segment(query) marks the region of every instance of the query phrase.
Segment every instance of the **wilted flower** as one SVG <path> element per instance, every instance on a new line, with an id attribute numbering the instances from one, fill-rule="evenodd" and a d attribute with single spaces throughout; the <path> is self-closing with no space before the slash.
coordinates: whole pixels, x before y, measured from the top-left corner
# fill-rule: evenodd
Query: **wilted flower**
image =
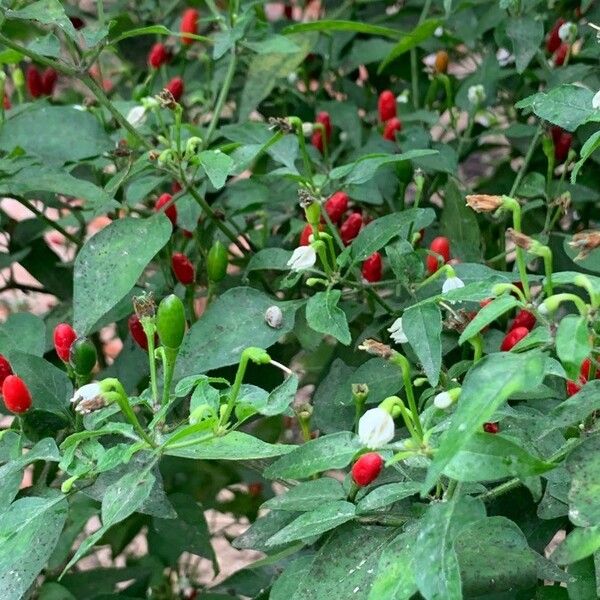
<path id="1" fill-rule="evenodd" d="M 444 282 L 442 288 L 442 293 L 444 294 L 450 291 L 461 288 L 465 287 L 464 282 L 458 277 L 454 275 L 447 278 Z"/>
<path id="2" fill-rule="evenodd" d="M 485 88 L 482 84 L 478 84 L 469 87 L 468 89 L 467 96 L 470 103 L 474 106 L 478 106 L 484 102 L 486 98 Z"/>
<path id="3" fill-rule="evenodd" d="M 600 231 L 596 231 L 588 230 L 589 231 L 584 231 L 574 234 L 569 244 L 570 247 L 579 250 L 579 254 L 574 258 L 577 260 L 585 259 L 591 251 L 600 247 Z"/>
<path id="4" fill-rule="evenodd" d="M 86 414 L 104 407 L 106 403 L 101 394 L 102 394 L 100 383 L 96 382 L 93 382 L 82 386 L 75 391 L 72 398 L 70 400 L 71 403 L 75 405 L 75 411 L 82 414 Z"/>
<path id="5" fill-rule="evenodd" d="M 479 213 L 493 212 L 503 205 L 502 196 L 482 194 L 466 195 L 466 201 L 468 206 Z"/>
<path id="6" fill-rule="evenodd" d="M 383 409 L 378 407 L 366 411 L 359 421 L 358 428 L 358 432 L 359 438 L 362 444 L 371 449 L 379 448 L 390 442 L 394 438 L 395 428 L 394 421 L 389 413 Z"/>
<path id="7" fill-rule="evenodd" d="M 300 246 L 293 251 L 291 258 L 287 261 L 287 266 L 293 271 L 299 272 L 313 267 L 316 262 L 316 253 L 313 247 L 309 245 L 310 246 Z"/>
<path id="8" fill-rule="evenodd" d="M 395 319 L 392 325 L 388 328 L 388 332 L 390 332 L 390 336 L 394 342 L 401 344 L 408 342 L 408 339 L 404 332 L 402 324 L 402 317 Z"/>
<path id="9" fill-rule="evenodd" d="M 370 354 L 386 359 L 389 359 L 395 352 L 390 346 L 376 340 L 372 339 L 365 339 L 358 347 L 359 350 L 363 350 Z"/>

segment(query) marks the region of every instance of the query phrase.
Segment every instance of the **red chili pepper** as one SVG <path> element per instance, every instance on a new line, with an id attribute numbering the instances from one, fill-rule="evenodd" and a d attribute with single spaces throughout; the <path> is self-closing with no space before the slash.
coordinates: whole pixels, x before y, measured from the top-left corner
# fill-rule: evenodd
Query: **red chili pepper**
<path id="1" fill-rule="evenodd" d="M 43 94 L 48 96 L 52 96 L 54 91 L 55 86 L 58 76 L 57 72 L 53 68 L 49 67 L 42 72 L 41 79 L 42 90 Z"/>
<path id="2" fill-rule="evenodd" d="M 69 19 L 76 30 L 79 30 L 85 27 L 85 21 L 79 17 L 77 16 L 70 16 Z"/>
<path id="3" fill-rule="evenodd" d="M 558 49 L 562 42 L 559 35 L 559 30 L 562 25 L 566 22 L 563 18 L 559 18 L 555 23 L 549 33 L 547 37 L 546 44 L 546 48 L 549 53 L 552 54 Z"/>
<path id="4" fill-rule="evenodd" d="M 325 203 L 324 208 L 332 222 L 336 224 L 341 220 L 348 207 L 349 198 L 347 194 L 341 191 L 338 191 L 331 195 Z"/>
<path id="5" fill-rule="evenodd" d="M 171 184 L 171 191 L 173 195 L 179 193 L 183 188 L 181 184 L 177 181 L 173 181 Z"/>
<path id="6" fill-rule="evenodd" d="M 5 93 L 3 100 L 3 106 L 4 110 L 9 110 L 13 107 L 12 106 L 10 99 L 6 93 L 6 90 Z"/>
<path id="7" fill-rule="evenodd" d="M 181 33 L 186 34 L 192 34 L 196 35 L 198 32 L 198 27 L 199 11 L 194 8 L 189 8 L 184 11 L 181 22 L 180 29 Z M 195 40 L 191 37 L 184 35 L 181 39 L 183 45 L 191 45 Z"/>
<path id="8" fill-rule="evenodd" d="M 293 6 L 290 4 L 286 4 L 284 7 L 284 15 L 288 20 L 292 20 L 293 16 Z"/>
<path id="9" fill-rule="evenodd" d="M 262 492 L 262 484 L 258 482 L 248 483 L 248 494 L 252 497 L 256 498 L 261 496 Z"/>
<path id="10" fill-rule="evenodd" d="M 384 139 L 391 141 L 395 141 L 396 138 L 395 133 L 402 130 L 402 123 L 397 117 L 393 117 L 385 123 L 383 135 Z"/>
<path id="11" fill-rule="evenodd" d="M 176 76 L 171 79 L 165 87 L 172 95 L 176 102 L 178 102 L 182 96 L 184 92 L 184 83 L 182 77 Z"/>
<path id="12" fill-rule="evenodd" d="M 553 126 L 550 130 L 551 137 L 553 141 L 554 147 L 555 160 L 559 163 L 562 163 L 567 157 L 573 138 L 572 134 L 557 126 Z"/>
<path id="13" fill-rule="evenodd" d="M 137 344 L 141 348 L 146 351 L 148 350 L 148 344 L 147 337 L 145 333 L 141 322 L 139 318 L 136 314 L 132 314 L 128 320 L 128 328 L 133 339 Z M 156 333 L 154 338 L 155 346 L 158 345 L 159 339 Z"/>
<path id="14" fill-rule="evenodd" d="M 378 108 L 379 120 L 384 123 L 397 116 L 396 98 L 391 90 L 385 90 L 379 95 L 378 102 Z"/>
<path id="15" fill-rule="evenodd" d="M 41 76 L 39 71 L 36 66 L 31 65 L 27 70 L 26 75 L 26 80 L 28 91 L 32 98 L 37 98 L 43 95 L 43 88 Z"/>
<path id="16" fill-rule="evenodd" d="M 450 259 L 450 243 L 447 237 L 439 236 L 433 239 L 429 249 L 442 257 L 442 264 L 447 263 Z M 438 271 L 440 265 L 436 256 L 428 255 L 426 261 L 426 266 L 429 273 L 433 274 Z"/>
<path id="17" fill-rule="evenodd" d="M 0 387 L 8 376 L 13 374 L 12 368 L 8 360 L 4 356 L 0 354 Z"/>
<path id="18" fill-rule="evenodd" d="M 377 478 L 381 472 L 384 462 L 381 456 L 378 453 L 372 452 L 360 456 L 359 458 L 354 464 L 351 471 L 354 482 L 361 487 L 367 486 Z"/>
<path id="19" fill-rule="evenodd" d="M 70 350 L 73 343 L 77 338 L 77 335 L 73 328 L 68 323 L 60 323 L 55 328 L 53 334 L 53 340 L 56 353 L 63 362 L 69 362 Z"/>
<path id="20" fill-rule="evenodd" d="M 313 233 L 313 230 L 311 225 L 307 223 L 303 229 L 300 235 L 299 242 L 299 246 L 308 246 L 310 242 L 310 237 Z"/>
<path id="21" fill-rule="evenodd" d="M 494 422 L 487 422 L 483 424 L 483 430 L 487 433 L 493 434 L 497 434 L 499 431 L 499 424 Z"/>
<path id="22" fill-rule="evenodd" d="M 375 252 L 365 260 L 362 265 L 362 275 L 366 281 L 373 283 L 380 281 L 382 277 L 382 258 L 380 252 Z"/>
<path id="23" fill-rule="evenodd" d="M 501 351 L 510 351 L 515 345 L 529 334 L 529 330 L 525 327 L 521 326 L 510 330 L 506 335 L 503 340 L 500 347 Z"/>
<path id="24" fill-rule="evenodd" d="M 559 67 L 563 65 L 566 59 L 568 52 L 570 48 L 569 44 L 565 43 L 562 43 L 555 52 L 553 56 L 554 64 Z"/>
<path id="25" fill-rule="evenodd" d="M 151 48 L 148 55 L 148 64 L 153 68 L 157 69 L 168 62 L 170 58 L 170 54 L 167 48 L 164 44 L 160 43 L 155 43 Z"/>
<path id="26" fill-rule="evenodd" d="M 513 321 L 510 327 L 510 330 L 513 330 L 518 327 L 524 327 L 530 331 L 532 330 L 535 325 L 536 321 L 536 317 L 530 312 L 523 309 L 518 312 Z"/>
<path id="27" fill-rule="evenodd" d="M 193 283 L 195 278 L 195 269 L 189 258 L 184 253 L 174 253 L 171 258 L 171 266 L 177 280 L 184 285 L 189 285 Z"/>
<path id="28" fill-rule="evenodd" d="M 328 145 L 330 140 L 332 132 L 332 127 L 330 117 L 328 113 L 323 111 L 318 114 L 315 120 L 315 122 L 323 125 L 325 130 L 325 137 Z M 312 145 L 318 149 L 322 154 L 324 146 L 321 130 L 313 132 L 315 133 L 312 136 L 311 141 Z"/>
<path id="29" fill-rule="evenodd" d="M 174 228 L 177 223 L 177 210 L 175 204 L 171 204 L 169 207 L 164 210 L 165 215 L 168 217 Z M 168 193 L 163 193 L 157 200 L 153 209 L 157 212 L 159 212 L 163 206 L 169 202 L 172 198 L 172 195 Z"/>
<path id="30" fill-rule="evenodd" d="M 361 214 L 356 212 L 351 214 L 340 226 L 340 236 L 345 245 L 349 245 L 358 234 L 363 224 L 363 219 Z"/>
<path id="31" fill-rule="evenodd" d="M 10 411 L 18 414 L 26 412 L 31 407 L 32 401 L 31 395 L 29 389 L 22 379 L 15 375 L 7 376 L 2 385 L 2 393 L 6 407 Z"/>
<path id="32" fill-rule="evenodd" d="M 567 396 L 569 397 L 575 394 L 580 391 L 583 386 L 589 379 L 591 368 L 591 359 L 587 357 L 582 363 L 580 369 L 580 373 L 577 382 L 572 380 L 568 380 L 566 384 Z"/>

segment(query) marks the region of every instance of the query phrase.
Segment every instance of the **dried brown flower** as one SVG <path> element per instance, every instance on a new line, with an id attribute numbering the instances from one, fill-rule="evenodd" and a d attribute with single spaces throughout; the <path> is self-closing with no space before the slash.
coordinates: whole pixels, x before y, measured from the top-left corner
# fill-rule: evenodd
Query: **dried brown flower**
<path id="1" fill-rule="evenodd" d="M 493 212 L 503 205 L 502 196 L 481 194 L 466 195 L 467 205 L 475 211 L 479 213 Z"/>

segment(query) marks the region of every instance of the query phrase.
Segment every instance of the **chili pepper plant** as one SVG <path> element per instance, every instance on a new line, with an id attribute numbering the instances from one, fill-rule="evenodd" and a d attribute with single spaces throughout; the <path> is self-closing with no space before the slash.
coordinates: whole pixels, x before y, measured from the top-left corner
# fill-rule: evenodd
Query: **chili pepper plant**
<path id="1" fill-rule="evenodd" d="M 4 0 L 0 15 L 0 201 L 3 321 L 0 325 L 0 599 L 86 599 L 457 600 L 461 598 L 591 600 L 600 596 L 600 94 L 600 3 L 433 0 L 264 3 L 239 0 L 135 3 Z"/>

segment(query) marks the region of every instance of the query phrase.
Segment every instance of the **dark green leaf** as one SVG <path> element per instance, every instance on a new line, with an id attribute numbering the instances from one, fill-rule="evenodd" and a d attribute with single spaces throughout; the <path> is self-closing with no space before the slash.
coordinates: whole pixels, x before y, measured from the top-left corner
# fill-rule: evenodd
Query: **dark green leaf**
<path id="1" fill-rule="evenodd" d="M 431 386 L 435 387 L 438 383 L 442 359 L 442 346 L 441 342 L 442 322 L 442 316 L 439 307 L 435 304 L 426 304 L 409 308 L 403 315 L 402 323 L 404 332 L 408 340 L 424 370 Z"/>
<path id="2" fill-rule="evenodd" d="M 509 294 L 504 294 L 495 299 L 483 307 L 469 323 L 459 338 L 459 344 L 462 344 L 478 333 L 487 326 L 494 322 L 498 318 L 519 304 L 515 297 Z"/>
<path id="3" fill-rule="evenodd" d="M 333 336 L 343 344 L 348 345 L 351 341 L 351 335 L 348 326 L 347 318 L 344 312 L 338 305 L 341 295 L 341 291 L 336 289 L 331 289 L 324 292 L 318 292 L 309 298 L 306 308 L 306 318 L 309 326 L 317 332 Z"/>
<path id="4" fill-rule="evenodd" d="M 345 500 L 345 494 L 341 483 L 333 478 L 327 477 L 311 481 L 301 483 L 291 488 L 283 494 L 275 496 L 263 504 L 263 508 L 269 508 L 273 510 L 298 511 L 306 511 L 317 509 L 326 501 Z"/>

